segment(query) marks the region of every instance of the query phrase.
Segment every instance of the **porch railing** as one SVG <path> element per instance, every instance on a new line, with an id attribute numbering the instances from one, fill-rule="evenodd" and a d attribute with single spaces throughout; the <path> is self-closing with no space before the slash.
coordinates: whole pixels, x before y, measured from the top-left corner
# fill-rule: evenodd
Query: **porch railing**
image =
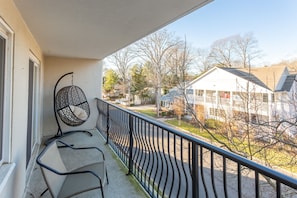
<path id="1" fill-rule="evenodd" d="M 97 98 L 97 104 L 99 115 L 97 122 L 97 127 L 105 138 L 107 142 L 127 167 L 129 171 L 129 174 L 133 174 L 138 181 L 151 197 L 226 197 L 278 197 L 293 197 L 297 196 L 297 180 L 235 154 L 205 142 L 189 134 L 177 130 L 171 127 L 166 124 L 137 113 L 129 111 Z"/>

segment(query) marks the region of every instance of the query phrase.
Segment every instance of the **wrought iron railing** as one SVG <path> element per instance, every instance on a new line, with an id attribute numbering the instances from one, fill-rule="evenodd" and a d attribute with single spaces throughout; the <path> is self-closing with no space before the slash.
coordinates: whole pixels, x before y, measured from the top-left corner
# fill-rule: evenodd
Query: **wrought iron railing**
<path id="1" fill-rule="evenodd" d="M 297 180 L 293 178 L 261 165 L 235 154 L 203 141 L 189 134 L 177 130 L 163 123 L 143 115 L 127 110 L 106 102 L 97 98 L 97 104 L 99 115 L 97 123 L 97 127 L 105 138 L 107 142 L 127 167 L 129 171 L 139 182 L 151 197 L 219 197 L 270 197 L 297 197 Z"/>

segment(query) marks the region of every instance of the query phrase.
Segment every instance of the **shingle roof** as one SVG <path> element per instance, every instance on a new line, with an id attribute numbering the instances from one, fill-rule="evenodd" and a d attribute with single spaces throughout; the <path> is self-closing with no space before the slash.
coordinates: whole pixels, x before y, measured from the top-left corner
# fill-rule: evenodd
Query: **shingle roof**
<path id="1" fill-rule="evenodd" d="M 243 78 L 268 89 L 273 90 L 271 91 L 276 91 L 276 87 L 282 76 L 282 75 L 286 75 L 285 70 L 286 72 L 286 67 L 284 66 L 269 66 L 271 67 L 251 68 L 250 67 L 250 72 L 248 68 L 220 68 Z"/>
<path id="2" fill-rule="evenodd" d="M 281 89 L 281 91 L 290 91 L 291 88 L 295 79 L 296 75 L 297 74 L 291 74 L 293 75 L 288 75 Z"/>
<path id="3" fill-rule="evenodd" d="M 202 78 L 209 73 L 216 69 L 221 69 L 225 71 L 233 74 L 237 76 L 250 81 L 256 84 L 272 91 L 289 91 L 292 85 L 297 74 L 289 74 L 287 67 L 282 65 L 283 66 L 258 67 L 260 68 L 250 68 L 250 70 L 247 68 L 231 68 L 215 67 L 206 72 L 195 79 L 190 83 L 188 84 L 190 85 L 194 83 L 198 80 Z M 282 77 L 286 77 L 284 83 L 281 88 L 277 87 Z"/>
<path id="4" fill-rule="evenodd" d="M 161 101 L 164 101 L 173 102 L 175 97 L 178 96 L 182 95 L 181 91 L 177 90 L 171 90 L 170 92 L 166 94 L 161 97 Z"/>
<path id="5" fill-rule="evenodd" d="M 275 91 L 277 85 L 280 80 L 280 79 L 285 73 L 286 67 L 284 66 L 270 66 L 270 67 L 252 68 L 251 69 L 251 73 L 258 77 L 270 90 Z"/>
<path id="6" fill-rule="evenodd" d="M 269 87 L 267 87 L 265 83 L 264 83 L 256 76 L 252 73 L 247 72 L 249 71 L 244 71 L 244 69 L 232 68 L 219 68 L 222 69 L 233 74 L 242 78 L 250 81 L 254 83 L 267 89 L 269 89 Z"/>

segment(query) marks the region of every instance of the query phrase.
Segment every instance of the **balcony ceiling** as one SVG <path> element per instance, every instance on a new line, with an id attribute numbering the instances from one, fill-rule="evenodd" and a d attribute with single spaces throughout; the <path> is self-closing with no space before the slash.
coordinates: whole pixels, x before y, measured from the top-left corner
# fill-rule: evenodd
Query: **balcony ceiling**
<path id="1" fill-rule="evenodd" d="M 212 1 L 213 0 L 115 0 L 13 0 L 21 13 L 32 33 L 40 45 L 45 55 L 54 56 L 88 58 L 101 59 L 153 32 Z"/>

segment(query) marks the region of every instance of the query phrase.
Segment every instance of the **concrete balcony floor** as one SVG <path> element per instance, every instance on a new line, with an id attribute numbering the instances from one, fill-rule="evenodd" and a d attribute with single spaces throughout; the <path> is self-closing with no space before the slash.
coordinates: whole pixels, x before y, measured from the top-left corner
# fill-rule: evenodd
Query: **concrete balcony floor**
<path id="1" fill-rule="evenodd" d="M 91 129 L 93 130 L 88 130 L 94 135 L 91 137 L 85 133 L 77 133 L 66 136 L 61 139 L 65 142 L 73 144 L 77 147 L 84 146 L 96 146 L 100 148 L 104 152 L 109 181 L 109 184 L 104 186 L 104 194 L 106 198 L 139 198 L 148 197 L 143 190 L 135 180 L 132 176 L 126 176 L 127 170 L 113 152 L 108 145 L 105 144 L 104 140 L 96 129 Z M 41 193 L 47 188 L 44 180 L 41 173 L 40 167 L 35 163 L 25 194 L 24 198 L 31 198 L 40 197 Z M 80 157 L 72 158 L 69 154 L 69 149 L 61 149 L 61 156 L 67 159 L 66 167 L 71 168 L 83 163 L 81 157 L 88 158 L 87 160 L 91 160 L 98 159 L 98 152 L 96 157 L 95 152 L 77 151 L 82 152 Z M 100 189 L 96 189 L 88 192 L 83 193 L 74 197 L 78 198 L 95 198 L 101 197 Z M 48 190 L 41 198 L 47 198 L 51 197 L 51 196 Z"/>

